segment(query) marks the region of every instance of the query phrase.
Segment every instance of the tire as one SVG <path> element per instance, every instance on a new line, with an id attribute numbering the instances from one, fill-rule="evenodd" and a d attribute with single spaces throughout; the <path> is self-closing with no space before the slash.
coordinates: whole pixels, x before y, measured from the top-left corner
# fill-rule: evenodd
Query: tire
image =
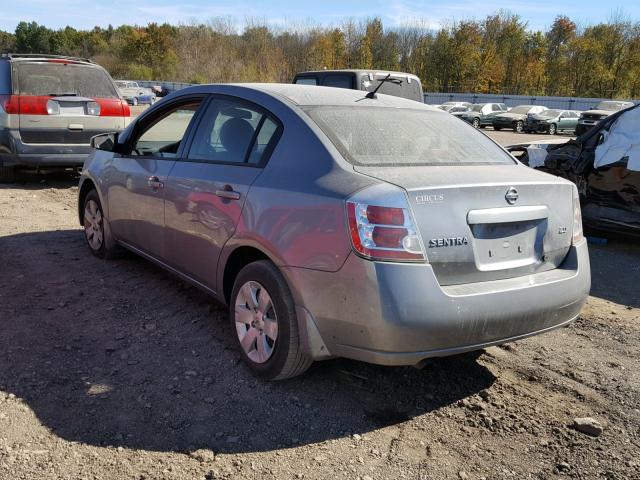
<path id="1" fill-rule="evenodd" d="M 244 362 L 255 376 L 267 380 L 281 380 L 298 376 L 308 369 L 312 362 L 302 351 L 299 338 L 297 318 L 291 293 L 284 277 L 272 262 L 264 260 L 247 264 L 236 277 L 231 295 L 229 313 L 231 324 L 239 350 Z M 264 311 L 259 310 L 260 306 Z"/>
<path id="2" fill-rule="evenodd" d="M 11 182 L 15 180 L 15 167 L 11 166 L 0 166 L 0 182 Z"/>
<path id="3" fill-rule="evenodd" d="M 88 192 L 84 199 L 82 213 L 83 227 L 86 241 L 90 251 L 99 258 L 106 259 L 115 258 L 121 251 L 111 234 L 108 221 L 105 221 L 104 215 L 100 200 L 96 190 L 95 189 Z"/>
<path id="4" fill-rule="evenodd" d="M 133 97 L 132 101 L 132 105 L 135 106 L 139 105 L 138 104 L 138 99 L 135 97 Z"/>
<path id="5" fill-rule="evenodd" d="M 523 132 L 524 128 L 524 122 L 522 121 L 517 121 L 514 125 L 514 132 L 521 133 Z"/>
<path id="6" fill-rule="evenodd" d="M 472 121 L 472 126 L 477 129 L 479 129 L 481 125 L 480 124 L 480 119 L 476 117 Z"/>
<path id="7" fill-rule="evenodd" d="M 553 123 L 549 126 L 549 127 L 548 131 L 549 135 L 555 135 L 557 132 L 557 125 Z"/>

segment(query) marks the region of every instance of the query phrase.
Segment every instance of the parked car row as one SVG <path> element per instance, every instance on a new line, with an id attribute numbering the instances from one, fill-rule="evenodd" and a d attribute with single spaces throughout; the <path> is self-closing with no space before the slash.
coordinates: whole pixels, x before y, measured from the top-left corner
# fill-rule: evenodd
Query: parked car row
<path id="1" fill-rule="evenodd" d="M 458 102 L 450 101 L 437 107 L 471 124 L 476 128 L 491 126 L 494 130 L 511 129 L 515 132 L 522 133 L 547 133 L 551 135 L 562 132 L 568 132 L 580 135 L 614 112 L 634 106 L 634 102 L 614 101 L 602 101 L 594 109 L 583 112 L 573 110 L 549 109 L 545 106 L 533 105 L 521 105 L 508 109 L 504 103 L 492 103 L 470 104 L 466 102 Z"/>

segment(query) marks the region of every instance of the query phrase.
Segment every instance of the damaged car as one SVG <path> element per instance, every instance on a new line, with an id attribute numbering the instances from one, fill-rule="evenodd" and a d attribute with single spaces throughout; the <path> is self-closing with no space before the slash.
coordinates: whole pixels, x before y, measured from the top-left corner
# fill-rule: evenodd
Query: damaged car
<path id="1" fill-rule="evenodd" d="M 532 167 L 573 181 L 577 186 L 580 195 L 584 224 L 594 230 L 640 236 L 640 105 L 632 108 L 620 111 L 608 117 L 595 128 L 576 138 L 567 142 L 538 142 L 510 146 L 506 148 L 524 163 Z"/>
<path id="2" fill-rule="evenodd" d="M 598 103 L 596 107 L 590 110 L 584 111 L 580 116 L 576 130 L 576 135 L 581 135 L 597 125 L 600 121 L 618 111 L 626 109 L 634 106 L 634 102 L 611 100 L 606 100 Z"/>

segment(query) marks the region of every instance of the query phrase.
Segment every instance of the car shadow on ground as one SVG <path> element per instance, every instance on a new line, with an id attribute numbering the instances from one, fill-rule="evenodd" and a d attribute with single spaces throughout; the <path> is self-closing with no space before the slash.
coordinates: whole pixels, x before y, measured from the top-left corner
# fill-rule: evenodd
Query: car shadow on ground
<path id="1" fill-rule="evenodd" d="M 264 451 L 329 440 L 397 424 L 475 394 L 491 386 L 496 378 L 478 360 L 479 352 L 431 361 L 421 370 L 410 367 L 392 368 L 339 359 L 317 363 L 303 376 L 283 382 L 269 383 L 255 380 L 239 360 L 226 310 L 206 295 L 138 257 L 127 255 L 117 261 L 102 261 L 89 254 L 80 230 L 63 230 L 0 237 L 4 267 L 0 272 L 0 390 L 19 397 L 38 417 L 42 424 L 63 439 L 94 445 L 162 451 L 187 451 L 206 447 L 218 452 Z"/>
<path id="2" fill-rule="evenodd" d="M 75 169 L 57 169 L 55 170 L 38 171 L 34 170 L 20 170 L 16 171 L 14 180 L 8 181 L 4 181 L 0 182 L 0 188 L 20 188 L 32 190 L 47 189 L 51 188 L 62 189 L 78 186 L 79 179 L 79 175 Z"/>

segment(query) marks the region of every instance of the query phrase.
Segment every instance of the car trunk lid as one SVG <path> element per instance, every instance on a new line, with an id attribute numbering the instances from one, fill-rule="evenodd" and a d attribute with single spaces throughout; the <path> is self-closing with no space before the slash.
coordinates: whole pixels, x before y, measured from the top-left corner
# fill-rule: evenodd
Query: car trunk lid
<path id="1" fill-rule="evenodd" d="M 516 277 L 553 269 L 560 265 L 571 245 L 572 209 L 572 185 L 519 165 L 478 165 L 473 166 L 375 167 L 354 166 L 356 171 L 401 187 L 407 191 L 410 205 L 426 251 L 427 258 L 442 285 L 460 284 Z"/>

